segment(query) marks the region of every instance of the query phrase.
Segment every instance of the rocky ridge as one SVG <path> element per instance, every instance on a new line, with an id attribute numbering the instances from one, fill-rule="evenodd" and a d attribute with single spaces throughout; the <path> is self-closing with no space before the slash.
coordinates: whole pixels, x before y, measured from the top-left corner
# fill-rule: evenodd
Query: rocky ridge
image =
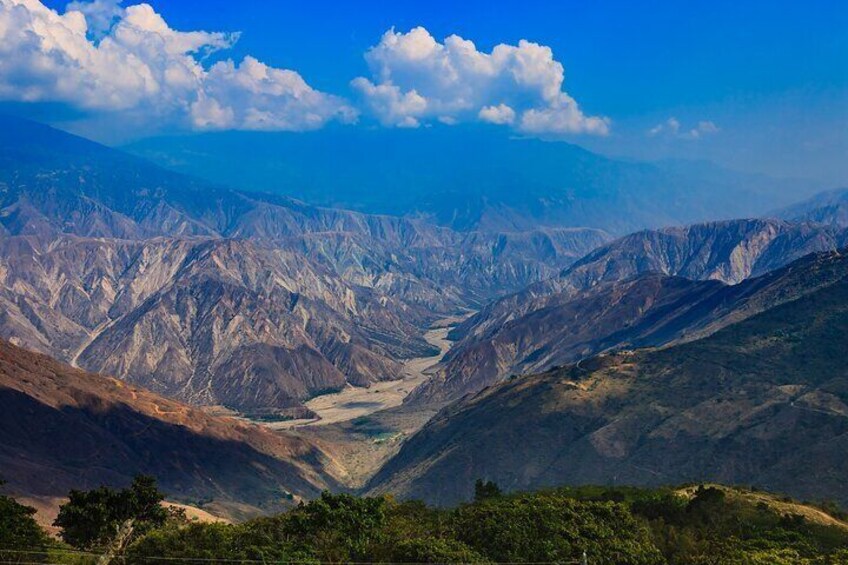
<path id="1" fill-rule="evenodd" d="M 661 345 L 706 321 L 710 309 L 695 315 L 693 304 L 702 304 L 723 285 L 736 285 L 770 272 L 808 254 L 837 249 L 848 244 L 848 231 L 827 226 L 771 220 L 738 220 L 635 233 L 601 247 L 564 270 L 560 276 L 534 284 L 517 293 L 495 300 L 455 329 L 450 336 L 459 340 L 443 361 L 434 380 L 417 391 L 410 401 L 420 403 L 449 401 L 515 374 L 543 371 L 557 364 L 570 363 L 610 348 L 643 345 Z M 674 318 L 679 326 L 674 332 L 639 334 L 656 323 L 656 316 Z M 693 284 L 689 281 L 713 281 L 717 284 Z"/>

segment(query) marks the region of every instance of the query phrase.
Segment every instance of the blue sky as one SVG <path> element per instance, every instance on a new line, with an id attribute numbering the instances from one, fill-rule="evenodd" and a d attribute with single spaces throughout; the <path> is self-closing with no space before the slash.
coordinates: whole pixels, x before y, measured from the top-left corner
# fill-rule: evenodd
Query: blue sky
<path id="1" fill-rule="evenodd" d="M 472 40 L 485 51 L 499 43 L 513 43 L 526 39 L 550 46 L 565 66 L 569 92 L 594 111 L 625 117 L 693 105 L 705 105 L 730 97 L 773 94 L 800 89 L 848 88 L 848 7 L 845 2 L 716 1 L 712 2 L 650 2 L 614 1 L 571 2 L 436 1 L 422 2 L 297 2 L 208 0 L 201 4 L 183 1 L 150 2 L 177 29 L 243 31 L 231 57 L 254 54 L 270 65 L 297 70 L 317 87 L 334 92 L 346 91 L 350 78 L 368 72 L 362 55 L 391 26 L 403 31 L 423 25 L 439 40 L 453 33 Z"/>
<path id="2" fill-rule="evenodd" d="M 272 114 L 263 124 L 284 129 L 312 129 L 337 120 L 355 127 L 425 126 L 444 121 L 457 127 L 472 120 L 494 121 L 519 134 L 569 140 L 606 154 L 649 159 L 677 157 L 710 159 L 741 169 L 818 178 L 831 183 L 848 183 L 848 9 L 845 2 L 636 2 L 614 1 L 576 2 L 297 2 L 208 0 L 201 2 L 152 0 L 150 4 L 173 31 L 240 32 L 239 38 L 205 37 L 210 55 L 193 54 L 203 68 L 231 58 L 236 69 L 208 80 L 202 96 L 216 104 L 195 108 L 188 127 L 157 99 L 138 99 L 131 108 L 108 106 L 52 87 L 36 90 L 35 104 L 65 105 L 81 110 L 84 118 L 67 126 L 106 140 L 159 131 L 137 127 L 141 123 L 169 131 L 256 128 L 240 104 Z M 473 89 L 431 88 L 439 73 L 412 68 L 388 45 L 381 57 L 366 60 L 366 54 L 393 27 L 400 37 L 419 25 L 440 45 L 453 33 L 473 42 L 479 53 L 489 54 L 496 45 L 518 46 L 522 38 L 551 50 L 553 63 L 564 66 L 563 98 L 551 95 L 544 83 L 505 86 L 500 78 L 481 86 L 476 74 L 460 75 L 457 80 L 475 84 Z M 234 90 L 239 81 L 239 62 L 249 55 L 268 67 L 295 71 L 315 92 L 322 93 L 303 108 Z M 426 111 L 405 95 L 424 92 Z M 49 1 L 46 6 L 64 14 L 66 2 Z M 390 101 L 383 87 L 401 85 Z M 100 99 L 127 97 L 118 91 L 105 94 Z M 515 69 L 507 64 L 499 77 L 507 76 Z M 222 109 L 234 109 L 235 115 L 222 115 Z M 1 7 L 20 0 L 0 0 Z M 350 81 L 363 77 L 356 87 Z"/>

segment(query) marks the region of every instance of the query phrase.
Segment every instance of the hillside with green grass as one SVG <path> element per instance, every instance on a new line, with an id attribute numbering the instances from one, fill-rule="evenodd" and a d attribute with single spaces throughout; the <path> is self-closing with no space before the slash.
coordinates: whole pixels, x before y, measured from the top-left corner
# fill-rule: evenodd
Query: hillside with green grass
<path id="1" fill-rule="evenodd" d="M 848 503 L 844 469 L 848 468 L 848 319 L 848 281 L 843 277 L 799 299 L 777 306 L 700 340 L 667 348 L 603 355 L 536 376 L 516 378 L 448 406 L 403 446 L 370 483 L 371 493 L 390 492 L 439 504 L 453 504 L 471 496 L 469 484 L 478 476 L 493 480 L 508 490 L 524 490 L 564 484 L 618 484 L 659 485 L 702 481 L 753 485 L 805 499 L 833 498 L 843 504 Z"/>

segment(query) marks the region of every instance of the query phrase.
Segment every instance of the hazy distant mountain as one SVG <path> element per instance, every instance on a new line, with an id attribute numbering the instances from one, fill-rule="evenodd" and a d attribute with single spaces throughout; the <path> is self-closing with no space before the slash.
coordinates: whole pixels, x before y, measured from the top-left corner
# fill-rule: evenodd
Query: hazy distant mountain
<path id="1" fill-rule="evenodd" d="M 309 206 L 285 197 L 233 190 L 162 169 L 143 160 L 33 122 L 0 116 L 0 232 L 12 235 L 35 235 L 46 241 L 59 234 L 126 239 L 144 239 L 157 236 L 184 237 L 202 236 L 247 239 L 260 246 L 300 250 L 351 282 L 368 286 L 392 286 L 393 290 L 442 311 L 468 300 L 483 300 L 548 276 L 609 239 L 605 232 L 589 229 L 535 229 L 520 233 L 459 233 L 420 221 Z"/>
<path id="2" fill-rule="evenodd" d="M 196 403 L 221 404 L 255 414 L 299 414 L 301 401 L 322 392 L 399 376 L 399 360 L 434 353 L 421 334 L 432 321 L 550 276 L 608 238 L 602 231 L 583 229 L 556 229 L 517 233 L 459 233 L 421 221 L 313 207 L 282 197 L 240 192 L 164 170 L 140 159 L 32 122 L 2 117 L 0 131 L 0 261 L 0 336 L 94 371 L 106 371 L 164 394 Z"/>
<path id="3" fill-rule="evenodd" d="M 843 471 L 848 463 L 848 368 L 843 360 L 848 332 L 848 278 L 836 277 L 816 290 L 723 329 L 704 339 L 656 351 L 647 350 L 595 357 L 565 368 L 496 385 L 447 407 L 403 446 L 370 483 L 370 492 L 392 492 L 447 505 L 468 497 L 475 478 L 490 479 L 509 490 L 564 484 L 626 484 L 649 485 L 710 481 L 761 486 L 806 499 L 828 498 L 846 504 L 848 497 Z M 823 263 L 842 262 L 841 272 L 845 272 L 845 256 L 823 255 Z"/>
<path id="4" fill-rule="evenodd" d="M 734 284 L 778 268 L 809 253 L 835 249 L 848 244 L 848 231 L 806 224 L 793 224 L 775 220 L 738 220 L 635 233 L 601 247 L 565 270 L 560 277 L 537 283 L 520 292 L 492 302 L 453 331 L 453 336 L 460 340 L 445 357 L 436 377 L 416 390 L 410 401 L 427 403 L 453 400 L 515 374 L 540 371 L 612 348 L 663 344 L 710 322 L 731 298 L 751 287 L 725 288 L 725 283 Z M 691 281 L 715 281 L 707 284 Z"/>
<path id="5" fill-rule="evenodd" d="M 330 460 L 321 450 L 303 440 L 230 419 L 210 416 L 206 413 L 105 376 L 84 372 L 0 341 L 0 469 L 12 490 L 52 506 L 72 488 L 94 488 L 102 484 L 125 486 L 137 472 L 155 475 L 169 496 L 183 502 L 206 507 L 214 513 L 234 516 L 281 509 L 300 497 L 312 497 L 325 488 L 336 486 Z"/>
<path id="6" fill-rule="evenodd" d="M 807 182 L 775 180 L 764 176 L 737 173 L 703 162 L 670 161 L 652 164 L 611 160 L 568 143 L 514 138 L 492 127 L 437 128 L 413 131 L 330 128 L 324 131 L 294 134 L 230 132 L 143 140 L 127 148 L 168 168 L 241 187 L 286 194 L 316 204 L 406 216 L 422 216 L 458 230 L 516 231 L 544 227 L 594 227 L 618 234 L 646 228 L 687 224 L 699 221 L 755 216 L 812 193 L 813 186 Z"/>
<path id="7" fill-rule="evenodd" d="M 775 216 L 793 221 L 806 221 L 839 227 L 848 227 L 848 189 L 844 188 L 824 192 L 817 194 L 810 198 L 801 202 L 782 209 L 774 213 Z"/>

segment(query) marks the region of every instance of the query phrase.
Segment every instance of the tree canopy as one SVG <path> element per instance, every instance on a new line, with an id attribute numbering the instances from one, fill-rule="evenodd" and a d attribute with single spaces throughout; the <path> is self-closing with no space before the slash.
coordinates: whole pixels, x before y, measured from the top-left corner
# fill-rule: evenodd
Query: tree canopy
<path id="1" fill-rule="evenodd" d="M 49 543 L 49 539 L 34 518 L 36 510 L 30 507 L 22 505 L 9 496 L 0 495 L 0 562 L 21 562 L 32 561 L 34 557 L 38 558 Z M 4 481 L 0 478 L 0 488 L 4 485 Z M 32 553 L 18 553 L 23 550 Z"/>
<path id="2" fill-rule="evenodd" d="M 154 479 L 139 476 L 127 489 L 116 490 L 104 487 L 88 491 L 73 491 L 56 521 L 64 542 L 93 553 L 72 553 L 45 535 L 33 519 L 33 510 L 0 495 L 0 548 L 7 548 L 0 561 L 66 563 L 76 565 L 108 561 L 129 565 L 165 561 L 201 565 L 211 562 L 386 563 L 434 563 L 579 562 L 585 551 L 591 565 L 715 564 L 776 565 L 848 565 L 848 525 L 836 519 L 816 520 L 817 510 L 752 491 L 708 485 L 683 489 L 585 486 L 560 488 L 528 493 L 504 493 L 495 484 L 479 481 L 475 500 L 452 508 L 432 508 L 419 501 L 399 501 L 389 496 L 365 497 L 327 492 L 282 514 L 250 520 L 239 524 L 203 523 L 169 519 Z M 16 555 L 15 547 L 29 552 Z"/>
<path id="3" fill-rule="evenodd" d="M 125 544 L 152 529 L 163 525 L 168 517 L 168 512 L 162 505 L 165 496 L 159 491 L 154 478 L 142 475 L 136 477 L 128 488 L 117 490 L 104 486 L 88 491 L 72 490 L 69 494 L 69 501 L 61 507 L 54 525 L 61 528 L 61 536 L 64 541 L 78 549 L 93 549 L 106 547 L 117 542 Z"/>

